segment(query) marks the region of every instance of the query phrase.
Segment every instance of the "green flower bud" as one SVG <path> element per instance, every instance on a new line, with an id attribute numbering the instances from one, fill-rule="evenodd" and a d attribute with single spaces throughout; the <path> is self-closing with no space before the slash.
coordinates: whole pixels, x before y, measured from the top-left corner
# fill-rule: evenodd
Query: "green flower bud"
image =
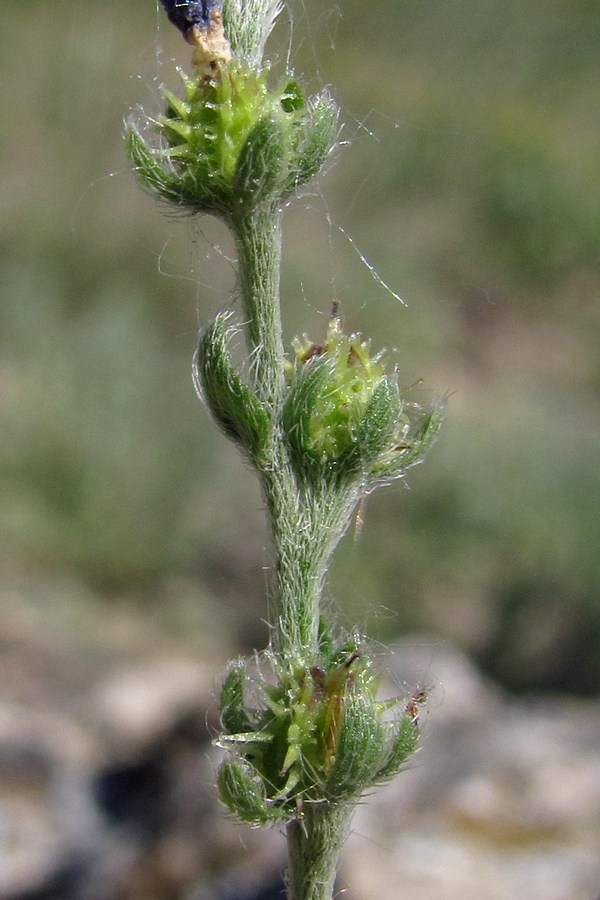
<path id="1" fill-rule="evenodd" d="M 227 328 L 228 314 L 220 314 L 202 333 L 193 365 L 194 382 L 199 396 L 203 399 L 225 434 L 241 446 L 258 466 L 264 465 L 270 425 L 268 416 L 256 395 L 241 378 L 231 362 L 228 350 L 228 342 L 234 331 L 231 327 Z"/>
<path id="2" fill-rule="evenodd" d="M 428 410 L 412 402 L 405 402 L 394 375 L 386 375 L 381 355 L 371 356 L 368 343 L 357 334 L 345 335 L 335 315 L 330 321 L 325 345 L 316 345 L 306 339 L 294 341 L 296 359 L 291 371 L 289 390 L 283 414 L 283 424 L 297 470 L 303 478 L 344 477 L 359 480 L 366 488 L 401 477 L 408 467 L 420 461 L 439 430 L 443 418 L 440 405 Z"/>
<path id="3" fill-rule="evenodd" d="M 333 317 L 329 324 L 326 343 L 322 346 L 306 341 L 295 340 L 296 363 L 286 410 L 285 420 L 292 444 L 300 454 L 307 454 L 314 459 L 332 461 L 339 460 L 354 453 L 358 434 L 365 413 L 378 388 L 384 381 L 384 370 L 379 358 L 370 358 L 368 345 L 357 335 L 347 336 L 341 330 L 338 317 Z"/>
<path id="4" fill-rule="evenodd" d="M 417 718 L 420 700 L 415 693 L 398 721 L 389 722 L 388 711 L 401 701 L 378 702 L 375 698 L 378 680 L 357 636 L 336 646 L 329 638 L 326 626 L 322 625 L 321 632 L 326 638 L 317 661 L 309 666 L 299 663 L 289 669 L 274 661 L 274 680 L 253 679 L 252 694 L 259 706 L 251 709 L 244 704 L 245 673 L 240 663 L 230 670 L 221 692 L 222 723 L 226 732 L 215 743 L 233 754 L 233 760 L 220 770 L 219 783 L 223 801 L 245 821 L 254 823 L 295 818 L 304 803 L 340 800 L 359 795 L 363 790 L 397 771 L 415 748 L 418 736 Z"/>
<path id="5" fill-rule="evenodd" d="M 278 202 L 319 170 L 334 142 L 338 110 L 325 95 L 308 105 L 297 83 L 291 81 L 272 89 L 267 86 L 267 69 L 252 69 L 244 61 L 220 59 L 208 75 L 202 70 L 193 78 L 180 72 L 184 87 L 183 99 L 163 88 L 166 113 L 151 124 L 159 133 L 162 143 L 157 147 L 150 146 L 135 126 L 129 128 L 128 141 L 129 154 L 142 181 L 166 200 L 195 212 L 209 212 L 228 218 L 266 201 Z"/>
<path id="6" fill-rule="evenodd" d="M 320 347 L 308 341 L 295 341 L 296 360 L 284 414 L 284 427 L 298 467 L 352 474 L 367 472 L 379 455 L 392 444 L 401 408 L 398 392 L 393 379 L 386 376 L 380 357 L 371 357 L 368 344 L 358 335 L 347 336 L 341 331 L 338 317 L 333 317 L 329 325 L 326 343 Z"/>

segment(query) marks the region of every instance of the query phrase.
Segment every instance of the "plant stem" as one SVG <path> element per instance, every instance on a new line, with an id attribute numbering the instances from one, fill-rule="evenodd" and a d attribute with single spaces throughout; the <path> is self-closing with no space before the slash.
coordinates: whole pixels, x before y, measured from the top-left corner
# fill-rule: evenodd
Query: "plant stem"
<path id="1" fill-rule="evenodd" d="M 147 122 L 162 133 L 158 146 L 148 143 L 134 124 L 128 131 L 129 156 L 144 183 L 178 208 L 220 216 L 233 233 L 238 257 L 238 283 L 249 366 L 246 378 L 238 371 L 227 346 L 232 330 L 222 313 L 202 332 L 193 366 L 194 386 L 224 433 L 239 445 L 261 480 L 274 551 L 270 614 L 269 676 L 251 675 L 241 661 L 230 668 L 221 690 L 222 735 L 217 744 L 232 751 L 217 773 L 221 799 L 240 819 L 253 825 L 288 822 L 289 900 L 331 900 L 339 855 L 348 833 L 352 811 L 362 792 L 399 769 L 416 742 L 416 694 L 395 723 L 385 718 L 388 705 L 376 703 L 377 680 L 358 634 L 339 639 L 321 615 L 321 599 L 330 556 L 344 533 L 360 493 L 403 476 L 406 467 L 419 461 L 439 428 L 441 417 L 435 406 L 428 411 L 404 399 L 397 384 L 360 334 L 345 335 L 334 312 L 323 344 L 297 343 L 292 377 L 288 377 L 280 308 L 281 222 L 285 202 L 321 169 L 336 140 L 337 108 L 326 92 L 308 101 L 293 77 L 271 89 L 260 59 L 264 43 L 281 5 L 277 0 L 161 0 L 170 19 L 194 45 L 195 78 L 184 76 L 185 100 L 164 91 L 165 115 Z"/>
<path id="2" fill-rule="evenodd" d="M 296 660 L 311 654 L 316 648 L 318 621 L 318 599 L 315 595 L 315 578 L 310 576 L 314 567 L 311 560 L 311 540 L 301 536 L 301 503 L 295 476 L 290 463 L 279 423 L 285 383 L 279 289 L 281 253 L 281 209 L 265 204 L 252 213 L 241 214 L 230 222 L 236 241 L 239 263 L 238 278 L 243 308 L 246 316 L 246 338 L 254 369 L 256 389 L 271 415 L 271 437 L 270 458 L 262 473 L 262 481 L 275 551 L 275 593 L 277 647 L 282 657 Z"/>
<path id="3" fill-rule="evenodd" d="M 283 666 L 312 665 L 318 654 L 319 605 L 328 560 L 342 533 L 352 505 L 344 490 L 303 490 L 292 467 L 280 422 L 285 384 L 284 357 L 279 296 L 279 278 L 281 251 L 281 209 L 262 206 L 255 214 L 241 215 L 231 222 L 237 245 L 239 264 L 239 287 L 246 320 L 246 337 L 255 372 L 255 384 L 261 400 L 271 414 L 271 435 L 269 459 L 261 474 L 274 547 L 275 565 L 274 605 L 276 610 L 275 649 Z M 288 900 L 331 900 L 339 854 L 347 836 L 352 808 L 351 803 L 336 805 L 326 802 L 305 805 L 302 817 L 288 824 L 287 833 L 289 857 Z"/>
<path id="4" fill-rule="evenodd" d="M 262 204 L 252 212 L 244 211 L 228 220 L 235 238 L 238 257 L 238 279 L 242 303 L 246 319 L 245 323 L 248 349 L 255 374 L 255 385 L 260 398 L 275 418 L 279 414 L 285 384 L 284 371 L 284 354 L 279 296 L 281 253 L 281 220 L 283 209 L 269 204 Z"/>
<path id="5" fill-rule="evenodd" d="M 330 557 L 344 530 L 343 526 L 350 514 L 353 503 L 347 495 L 324 490 L 317 496 L 299 489 L 280 434 L 273 437 L 278 443 L 274 467 L 263 474 L 263 482 L 274 545 L 278 619 L 278 648 L 283 658 L 309 665 L 317 659 L 321 596 Z"/>
<path id="6" fill-rule="evenodd" d="M 324 804 L 305 805 L 302 818 L 291 822 L 287 828 L 289 859 L 288 882 L 288 900 L 331 900 L 333 894 L 338 858 L 349 832 L 352 806 L 347 804 Z"/>
<path id="7" fill-rule="evenodd" d="M 344 492 L 324 489 L 315 496 L 314 487 L 305 492 L 299 484 L 289 458 L 280 422 L 285 380 L 279 289 L 281 253 L 281 208 L 263 204 L 253 213 L 242 213 L 230 222 L 235 236 L 239 262 L 238 280 L 245 317 L 246 338 L 254 369 L 256 389 L 271 415 L 271 435 L 270 460 L 261 473 L 275 555 L 275 579 L 273 603 L 276 611 L 276 646 L 283 660 L 309 662 L 314 661 L 318 648 L 319 603 L 328 560 L 342 533 L 341 525 L 348 515 L 348 501 Z"/>
<path id="8" fill-rule="evenodd" d="M 277 612 L 276 629 L 276 648 L 282 659 L 294 663 L 314 659 L 317 648 L 318 631 L 319 579 L 315 574 L 316 563 L 314 549 L 304 527 L 301 499 L 288 455 L 283 443 L 280 428 L 276 427 L 273 434 L 273 464 L 263 474 L 262 480 L 274 546 L 275 566 L 274 605 Z"/>

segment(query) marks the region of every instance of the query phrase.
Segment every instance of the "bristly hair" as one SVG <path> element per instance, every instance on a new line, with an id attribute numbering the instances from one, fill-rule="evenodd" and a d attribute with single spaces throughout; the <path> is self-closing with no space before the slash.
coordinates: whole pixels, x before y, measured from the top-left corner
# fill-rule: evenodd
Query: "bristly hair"
<path id="1" fill-rule="evenodd" d="M 261 65 L 265 44 L 283 7 L 281 0 L 223 0 L 223 19 L 226 33 L 231 45 L 233 56 L 246 59 L 251 66 Z"/>

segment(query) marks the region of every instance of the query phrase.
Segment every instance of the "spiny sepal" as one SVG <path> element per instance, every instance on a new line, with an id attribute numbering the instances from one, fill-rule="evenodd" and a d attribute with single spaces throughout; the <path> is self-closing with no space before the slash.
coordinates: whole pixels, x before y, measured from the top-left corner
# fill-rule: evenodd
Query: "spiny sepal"
<path id="1" fill-rule="evenodd" d="M 286 149 L 285 144 L 285 132 L 281 118 L 272 115 L 259 120 L 249 135 L 239 154 L 233 181 L 233 193 L 240 207 L 251 207 L 276 195 L 281 184 L 284 170 Z"/>
<path id="2" fill-rule="evenodd" d="M 376 780 L 379 781 L 387 779 L 398 773 L 404 764 L 417 748 L 419 736 L 418 718 L 410 712 L 405 711 L 398 721 L 393 724 L 387 745 L 386 752 L 376 773 Z"/>
<path id="3" fill-rule="evenodd" d="M 242 448 L 259 468 L 265 464 L 270 426 L 269 417 L 253 390 L 243 381 L 231 361 L 228 346 L 229 340 L 236 330 L 228 325 L 229 314 L 219 314 L 213 322 L 201 333 L 198 349 L 193 361 L 193 379 L 198 393 L 225 434 Z"/>
<path id="4" fill-rule="evenodd" d="M 372 697 L 358 694 L 350 694 L 346 700 L 340 725 L 333 767 L 325 786 L 327 795 L 334 797 L 357 794 L 373 783 L 384 753 L 385 741 L 384 727 Z"/>
<path id="5" fill-rule="evenodd" d="M 284 188 L 284 196 L 293 194 L 295 190 L 319 173 L 335 144 L 339 111 L 333 99 L 327 94 L 323 94 L 313 101 L 304 117 L 299 121 L 295 138 L 295 146 Z"/>
<path id="6" fill-rule="evenodd" d="M 383 454 L 378 458 L 372 469 L 372 477 L 377 484 L 388 483 L 402 476 L 410 468 L 422 462 L 427 452 L 436 440 L 444 421 L 444 401 L 437 399 L 427 405 L 412 401 L 405 403 L 396 442 Z"/>
<path id="7" fill-rule="evenodd" d="M 221 799 L 226 806 L 244 822 L 253 825 L 273 824 L 289 817 L 289 812 L 280 804 L 268 799 L 265 794 L 264 783 L 256 774 L 252 767 L 236 761 L 229 761 L 222 764 L 217 775 L 217 783 Z"/>
<path id="8" fill-rule="evenodd" d="M 358 462 L 363 469 L 369 470 L 387 448 L 393 440 L 402 412 L 402 405 L 397 386 L 393 378 L 385 377 L 380 382 L 375 389 L 371 398 L 367 404 L 363 415 L 356 430 L 356 437 L 355 454 Z"/>
<path id="9" fill-rule="evenodd" d="M 290 386 L 282 417 L 283 429 L 292 453 L 292 458 L 300 474 L 304 472 L 305 468 L 315 469 L 317 475 L 323 455 L 320 451 L 321 441 L 315 440 L 313 424 L 313 416 L 319 400 L 326 390 L 328 383 L 333 376 L 334 370 L 329 360 L 317 361 L 303 368 L 302 373 L 294 376 Z"/>

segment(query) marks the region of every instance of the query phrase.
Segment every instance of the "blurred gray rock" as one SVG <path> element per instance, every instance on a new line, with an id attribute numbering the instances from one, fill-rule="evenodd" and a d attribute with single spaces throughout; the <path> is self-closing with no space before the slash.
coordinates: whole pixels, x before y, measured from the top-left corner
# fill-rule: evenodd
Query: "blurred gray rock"
<path id="1" fill-rule="evenodd" d="M 429 709 L 423 713 L 423 745 L 405 773 L 361 803 L 354 820 L 354 830 L 344 859 L 343 884 L 349 887 L 347 897 L 363 900 L 471 900 L 512 900 L 529 897 L 550 900 L 590 900 L 599 894 L 600 876 L 600 706 L 594 702 L 563 698 L 510 699 L 484 680 L 461 654 L 418 638 L 397 645 L 391 658 L 390 676 L 395 685 L 410 684 L 411 673 L 422 673 L 431 688 Z"/>
<path id="2" fill-rule="evenodd" d="M 213 781 L 220 754 L 210 743 L 217 726 L 215 684 L 224 670 L 227 647 L 219 657 L 186 636 L 166 639 L 142 610 L 112 611 L 109 631 L 91 616 L 84 629 L 48 625 L 43 611 L 16 597 L 1 626 L 0 684 L 0 900 L 265 900 L 281 896 L 285 845 L 278 831 L 254 830 L 232 823 L 217 800 Z M 354 828 L 340 872 L 340 888 L 350 900 L 514 900 L 523 896 L 548 900 L 592 900 L 600 889 L 600 720 L 598 703 L 565 698 L 512 699 L 484 680 L 463 655 L 422 637 L 397 644 L 382 661 L 387 696 L 409 696 L 417 687 L 429 697 L 422 710 L 423 746 L 403 774 L 364 799 L 356 813 Z"/>

